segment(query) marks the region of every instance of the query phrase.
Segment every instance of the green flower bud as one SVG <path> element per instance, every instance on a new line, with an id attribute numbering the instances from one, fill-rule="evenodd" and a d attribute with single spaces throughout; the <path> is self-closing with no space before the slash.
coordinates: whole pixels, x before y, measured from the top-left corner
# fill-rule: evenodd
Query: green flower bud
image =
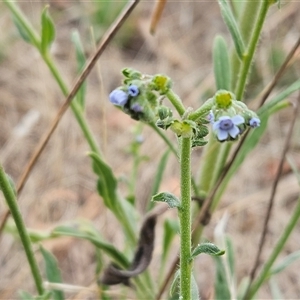
<path id="1" fill-rule="evenodd" d="M 222 109 L 228 109 L 232 104 L 232 100 L 236 99 L 235 98 L 234 94 L 228 91 L 224 90 L 220 90 L 215 94 L 214 99 L 215 103 L 217 108 Z"/>
<path id="2" fill-rule="evenodd" d="M 157 91 L 162 95 L 166 94 L 171 87 L 172 87 L 172 83 L 169 77 L 166 77 L 168 76 L 157 74 L 159 75 L 155 75 L 152 80 L 153 88 L 153 89 Z"/>

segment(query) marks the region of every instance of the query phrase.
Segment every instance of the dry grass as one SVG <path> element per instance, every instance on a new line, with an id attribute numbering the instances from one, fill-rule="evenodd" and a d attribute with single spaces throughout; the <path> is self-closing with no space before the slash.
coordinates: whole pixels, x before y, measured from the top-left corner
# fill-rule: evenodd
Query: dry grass
<path id="1" fill-rule="evenodd" d="M 120 84 L 120 69 L 129 66 L 150 74 L 159 72 L 169 74 L 175 82 L 175 89 L 187 105 L 196 107 L 201 94 L 213 92 L 213 82 L 211 51 L 214 36 L 219 33 L 229 36 L 215 2 L 173 2 L 169 1 L 156 35 L 152 37 L 149 33 L 151 2 L 142 2 L 132 18 L 134 29 L 131 39 L 121 48 L 112 43 L 99 61 L 100 75 L 95 69 L 88 80 L 87 107 L 86 115 L 106 158 L 117 176 L 128 175 L 133 164 L 126 150 L 133 137 L 132 128 L 136 123 L 107 103 L 108 92 Z M 66 113 L 34 169 L 19 200 L 22 212 L 27 225 L 31 228 L 46 230 L 57 224 L 81 217 L 90 219 L 107 239 L 122 246 L 123 237 L 120 230 L 111 231 L 111 222 L 117 223 L 114 218 L 104 207 L 95 190 L 95 177 L 91 171 L 90 162 L 86 154 L 88 147 L 71 112 Z M 64 99 L 49 72 L 35 50 L 19 39 L 4 5 L 0 4 L 1 51 L 0 74 L 0 158 L 7 172 L 17 181 L 36 144 L 51 122 Z M 284 137 L 291 113 L 288 109 L 272 119 L 269 129 L 258 147 L 249 157 L 236 175 L 224 197 L 221 208 L 205 232 L 206 236 L 212 240 L 215 226 L 225 210 L 229 212 L 227 231 L 233 239 L 238 257 L 236 263 L 238 279 L 247 274 L 252 266 L 261 228 L 274 171 L 279 162 Z M 71 86 L 76 76 L 75 54 L 70 41 L 71 30 L 75 27 L 81 31 L 87 54 L 91 54 L 93 48 L 87 18 L 94 7 L 92 3 L 84 3 L 53 1 L 52 12 L 56 20 L 57 40 L 53 48 L 53 53 L 61 71 Z M 275 72 L 266 64 L 271 47 L 280 46 L 286 54 L 299 36 L 300 20 L 299 16 L 300 6 L 299 2 L 291 2 L 279 11 L 274 7 L 270 13 L 257 58 L 261 67 L 258 72 L 264 76 L 264 84 L 269 82 Z M 93 247 L 86 242 L 67 238 L 44 243 L 57 256 L 62 271 L 64 282 L 88 287 L 94 280 L 95 259 Z M 5 234 L 0 242 L 0 299 L 16 299 L 18 290 L 34 291 L 33 285 L 21 245 L 12 236 Z M 295 205 L 294 199 L 300 190 L 292 175 L 285 175 L 278 193 L 264 257 L 268 255 Z M 153 132 L 145 128 L 145 141 L 141 151 L 150 158 L 141 165 L 136 193 L 139 200 L 139 207 L 142 211 L 147 202 L 157 163 L 166 147 Z M 286 299 L 296 299 L 300 296 L 299 261 L 277 278 Z M 210 258 L 202 256 L 198 261 L 199 285 L 204 300 L 213 288 L 213 264 Z M 179 188 L 178 169 L 175 159 L 171 159 L 166 172 L 162 188 L 177 193 Z M 34 2 L 21 4 L 27 15 L 37 24 L 43 4 Z M 285 254 L 299 250 L 298 228 L 285 247 Z M 291 152 L 299 163 L 299 125 L 298 121 Z M 264 299 L 270 298 L 270 292 L 266 286 L 260 291 L 259 298 Z M 194 150 L 194 168 L 196 173 L 201 150 Z M 154 262 L 158 262 L 161 248 L 158 240 L 156 244 Z M 93 299 L 97 296 L 89 291 L 89 297 L 85 294 L 77 295 L 76 299 Z M 1 197 L 0 206 L 0 216 L 5 211 L 6 207 Z M 295 64 L 299 67 L 299 52 Z M 172 212 L 168 212 L 168 217 L 173 217 Z"/>

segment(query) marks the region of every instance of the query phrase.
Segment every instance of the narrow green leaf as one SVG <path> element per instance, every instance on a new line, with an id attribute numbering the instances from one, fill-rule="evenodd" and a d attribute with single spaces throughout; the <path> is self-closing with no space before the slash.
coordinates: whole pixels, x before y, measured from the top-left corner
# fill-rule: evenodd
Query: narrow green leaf
<path id="1" fill-rule="evenodd" d="M 235 275 L 235 263 L 234 250 L 232 241 L 227 235 L 226 240 L 226 246 L 227 252 L 226 250 L 227 256 L 226 254 L 228 263 L 230 269 L 231 275 L 233 278 Z"/>
<path id="2" fill-rule="evenodd" d="M 177 197 L 170 193 L 166 192 L 162 192 L 157 194 L 152 197 L 152 201 L 159 202 L 164 202 L 168 204 L 170 208 L 176 208 L 174 207 L 180 208 L 180 201 Z"/>
<path id="3" fill-rule="evenodd" d="M 94 244 L 97 248 L 102 249 L 105 253 L 111 257 L 113 261 L 120 265 L 122 267 L 126 268 L 129 266 L 129 262 L 127 258 L 111 244 L 103 240 L 103 239 L 90 222 L 78 221 L 72 225 L 66 226 L 59 226 L 53 229 L 52 233 L 52 237 L 69 236 L 87 240 Z"/>
<path id="4" fill-rule="evenodd" d="M 277 299 L 279 300 L 284 299 L 284 298 L 277 283 L 274 278 L 271 278 L 269 282 L 271 292 L 272 296 L 272 299 Z"/>
<path id="5" fill-rule="evenodd" d="M 162 180 L 163 174 L 165 170 L 168 159 L 169 158 L 170 150 L 167 150 L 162 156 L 159 163 L 155 177 L 155 180 L 152 189 L 152 193 L 150 194 L 154 195 L 157 194 Z"/>
<path id="6" fill-rule="evenodd" d="M 51 18 L 48 12 L 48 10 L 49 6 L 46 6 L 43 11 L 41 17 L 41 49 L 42 53 L 48 52 L 47 51 L 48 49 L 54 40 L 55 38 L 55 27 L 54 23 Z"/>
<path id="7" fill-rule="evenodd" d="M 86 61 L 86 59 L 83 47 L 81 41 L 80 36 L 78 31 L 77 30 L 72 33 L 72 41 L 75 47 L 77 64 L 77 70 L 79 74 L 83 69 L 85 65 Z M 85 107 L 85 101 L 86 87 L 86 83 L 84 82 L 78 91 L 76 95 L 76 99 L 75 100 L 79 105 L 82 111 L 84 111 Z"/>
<path id="8" fill-rule="evenodd" d="M 173 280 L 171 284 L 170 291 L 170 295 L 175 295 L 177 292 L 179 287 L 180 281 L 180 269 L 178 269 L 175 273 Z"/>
<path id="9" fill-rule="evenodd" d="M 98 175 L 97 189 L 99 194 L 103 199 L 105 205 L 110 209 L 114 211 L 115 211 L 117 203 L 117 194 L 116 196 L 117 181 L 111 169 L 108 164 L 107 164 L 100 158 L 98 154 L 92 152 L 88 154 L 92 158 L 93 162 L 93 169 L 96 175 Z"/>
<path id="10" fill-rule="evenodd" d="M 295 262 L 297 260 L 300 258 L 300 250 L 295 252 L 294 252 L 288 255 L 280 262 L 274 266 L 272 268 L 270 271 L 270 275 L 268 276 L 272 276 L 275 274 L 279 273 Z"/>
<path id="11" fill-rule="evenodd" d="M 53 254 L 44 248 L 40 245 L 40 250 L 44 259 L 45 263 L 46 275 L 49 282 L 56 283 L 62 283 L 62 280 L 60 270 L 58 266 L 58 263 L 56 259 Z M 64 298 L 64 294 L 62 291 L 58 290 L 52 290 L 51 293 L 54 300 L 63 300 Z"/>
<path id="12" fill-rule="evenodd" d="M 217 36 L 214 41 L 213 50 L 213 55 L 214 73 L 216 85 L 217 90 L 223 89 L 228 90 L 230 90 L 231 86 L 231 70 L 229 60 L 228 48 L 226 42 L 222 36 Z"/>
<path id="13" fill-rule="evenodd" d="M 207 254 L 213 256 L 220 256 L 224 254 L 225 254 L 225 252 L 224 250 L 220 250 L 217 246 L 211 243 L 203 243 L 196 246 L 192 252 L 191 259 L 193 259 L 200 254 Z"/>
<path id="14" fill-rule="evenodd" d="M 20 291 L 18 292 L 21 299 L 24 300 L 35 300 L 35 298 L 29 293 L 25 291 Z"/>
<path id="15" fill-rule="evenodd" d="M 31 37 L 23 26 L 20 22 L 18 18 L 16 18 L 13 14 L 12 18 L 13 22 L 15 25 L 18 31 L 18 32 L 23 40 L 28 43 L 31 44 L 33 44 L 33 42 L 31 38 Z"/>
<path id="16" fill-rule="evenodd" d="M 162 251 L 160 268 L 159 275 L 159 283 L 163 279 L 165 266 L 169 260 L 169 252 L 171 248 L 172 242 L 174 238 L 179 232 L 180 231 L 179 226 L 178 220 L 176 220 L 166 219 L 164 223 L 164 231 L 163 238 Z"/>
<path id="17" fill-rule="evenodd" d="M 279 102 L 284 100 L 285 99 L 290 95 L 296 91 L 300 89 L 300 80 L 297 80 L 287 88 L 279 94 L 266 103 L 258 110 L 258 114 L 261 115 L 267 112 L 273 107 L 279 103 Z"/>
<path id="18" fill-rule="evenodd" d="M 194 300 L 198 300 L 200 299 L 198 286 L 194 276 L 192 273 L 191 278 L 192 276 L 191 281 L 191 299 Z"/>
<path id="19" fill-rule="evenodd" d="M 249 277 L 246 277 L 242 278 L 241 282 L 238 287 L 237 298 L 239 300 L 244 300 L 249 287 L 250 279 Z"/>
<path id="20" fill-rule="evenodd" d="M 226 1 L 227 0 L 218 0 L 218 1 L 223 19 L 229 30 L 231 34 L 235 47 L 237 53 L 240 59 L 242 59 L 244 54 L 244 45 L 242 37 L 234 17 L 231 11 L 231 9 Z"/>
<path id="21" fill-rule="evenodd" d="M 224 267 L 222 259 L 219 257 L 215 257 L 216 267 L 216 273 L 215 286 L 215 290 L 214 299 L 231 299 L 231 296 L 230 291 L 228 287 L 228 281 L 226 275 L 225 267 Z"/>

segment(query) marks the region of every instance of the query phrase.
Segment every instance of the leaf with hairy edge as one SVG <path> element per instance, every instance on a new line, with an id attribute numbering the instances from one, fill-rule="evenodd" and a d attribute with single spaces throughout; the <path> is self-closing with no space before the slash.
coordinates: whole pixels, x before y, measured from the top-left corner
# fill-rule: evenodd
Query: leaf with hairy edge
<path id="1" fill-rule="evenodd" d="M 223 19 L 229 30 L 231 34 L 235 47 L 237 53 L 240 59 L 242 59 L 244 54 L 244 45 L 242 37 L 238 27 L 235 19 L 231 11 L 231 9 L 226 0 L 218 0 L 218 1 Z"/>
<path id="2" fill-rule="evenodd" d="M 77 30 L 72 33 L 72 41 L 75 47 L 77 64 L 77 69 L 78 73 L 82 71 L 85 65 L 86 61 L 86 59 L 80 37 L 79 33 Z M 79 105 L 82 111 L 84 111 L 85 105 L 86 84 L 85 82 L 84 82 L 78 91 L 76 95 L 76 100 L 75 100 Z"/>
<path id="3" fill-rule="evenodd" d="M 43 11 L 41 17 L 41 49 L 42 53 L 46 53 L 48 49 L 54 40 L 55 38 L 55 26 L 48 12 L 48 10 L 49 6 L 46 6 Z"/>
<path id="4" fill-rule="evenodd" d="M 163 193 L 159 193 L 153 196 L 151 201 L 158 202 L 164 202 L 168 204 L 170 208 L 176 208 L 174 207 L 180 208 L 180 201 L 177 197 L 170 193 L 166 192 L 161 192 Z"/>
<path id="5" fill-rule="evenodd" d="M 213 50 L 213 57 L 214 73 L 216 85 L 217 90 L 223 89 L 228 90 L 230 90 L 231 86 L 231 70 L 229 60 L 228 48 L 226 42 L 222 36 L 217 36 L 214 41 Z"/>
<path id="6" fill-rule="evenodd" d="M 224 250 L 220 250 L 217 246 L 211 243 L 201 243 L 203 244 L 199 244 L 197 247 L 196 246 L 192 252 L 191 259 L 191 260 L 193 259 L 200 254 L 207 254 L 213 256 L 220 256 L 224 254 L 225 254 L 225 252 Z"/>
<path id="7" fill-rule="evenodd" d="M 40 245 L 40 252 L 41 252 L 44 259 L 45 264 L 46 274 L 48 281 L 54 283 L 62 283 L 62 280 L 60 270 L 58 266 L 58 263 L 56 259 L 53 254 L 44 248 Z M 51 293 L 54 300 L 63 300 L 64 298 L 64 294 L 62 291 L 58 290 L 52 290 Z"/>
<path id="8" fill-rule="evenodd" d="M 157 217 L 157 213 L 150 212 L 148 216 L 145 219 L 142 226 L 139 237 L 138 246 L 135 253 L 133 260 L 128 270 L 122 270 L 118 268 L 113 263 L 105 270 L 100 282 L 105 285 L 113 285 L 121 283 L 131 287 L 130 278 L 135 277 L 145 271 L 149 265 L 151 261 L 154 247 L 155 231 L 154 232 Z"/>

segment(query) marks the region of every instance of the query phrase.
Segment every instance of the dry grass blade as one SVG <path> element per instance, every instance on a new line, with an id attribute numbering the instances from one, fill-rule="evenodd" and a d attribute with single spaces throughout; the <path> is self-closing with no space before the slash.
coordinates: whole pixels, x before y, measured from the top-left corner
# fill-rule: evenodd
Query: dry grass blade
<path id="1" fill-rule="evenodd" d="M 167 0 L 157 0 L 155 6 L 152 16 L 151 21 L 150 28 L 150 32 L 151 34 L 155 34 L 156 29 L 159 21 L 160 21 L 162 13 L 167 2 Z"/>
<path id="2" fill-rule="evenodd" d="M 268 231 L 268 225 L 271 217 L 272 209 L 274 205 L 274 200 L 276 192 L 280 177 L 282 173 L 284 163 L 286 155 L 287 152 L 290 145 L 293 129 L 296 121 L 299 108 L 300 96 L 300 92 L 299 95 L 298 100 L 295 104 L 294 109 L 294 113 L 292 121 L 291 121 L 287 136 L 285 142 L 284 147 L 278 169 L 272 188 L 271 193 L 268 204 L 266 215 L 264 222 L 262 234 L 260 239 L 258 251 L 255 260 L 252 270 L 250 274 L 250 282 L 249 287 L 253 280 L 258 267 L 263 247 L 265 243 L 265 239 Z"/>
<path id="3" fill-rule="evenodd" d="M 133 10 L 139 2 L 141 0 L 135 0 L 128 3 L 123 10 L 119 16 L 116 20 L 108 30 L 101 41 L 95 53 L 89 61 L 84 69 L 76 81 L 71 91 L 63 104 L 60 108 L 55 118 L 50 126 L 48 130 L 41 139 L 24 170 L 19 181 L 17 185 L 17 193 L 19 194 L 22 190 L 29 176 L 31 171 L 36 163 L 39 157 L 46 146 L 49 140 L 56 128 L 62 117 L 67 110 L 71 102 L 80 88 L 83 83 L 86 79 L 96 64 L 97 61 L 107 46 Z M 0 225 L 0 237 L 7 220 L 10 214 L 9 209 L 5 213 Z"/>

